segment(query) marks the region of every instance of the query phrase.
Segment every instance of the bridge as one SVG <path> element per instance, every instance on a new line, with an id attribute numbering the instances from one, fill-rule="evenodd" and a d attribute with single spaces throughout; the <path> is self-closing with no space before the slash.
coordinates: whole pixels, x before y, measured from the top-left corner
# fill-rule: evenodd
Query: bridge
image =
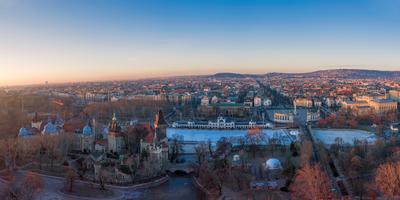
<path id="1" fill-rule="evenodd" d="M 183 172 L 187 174 L 189 174 L 195 171 L 194 167 L 192 162 L 187 162 L 183 163 L 171 163 L 166 167 L 166 171 L 168 171 L 172 173 Z"/>

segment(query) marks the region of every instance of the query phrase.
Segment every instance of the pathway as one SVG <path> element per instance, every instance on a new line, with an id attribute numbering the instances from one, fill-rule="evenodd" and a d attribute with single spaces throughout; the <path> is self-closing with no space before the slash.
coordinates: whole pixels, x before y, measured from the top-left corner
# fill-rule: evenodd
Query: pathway
<path id="1" fill-rule="evenodd" d="M 42 191 L 38 195 L 36 199 L 39 200 L 110 200 L 114 200 L 130 198 L 134 198 L 138 196 L 140 192 L 135 190 L 156 186 L 162 184 L 168 181 L 168 176 L 155 181 L 150 184 L 142 184 L 131 186 L 118 186 L 106 185 L 107 189 L 113 192 L 113 195 L 108 197 L 92 197 L 94 198 L 86 197 L 81 197 L 73 195 L 69 195 L 61 192 L 61 189 L 64 187 L 65 179 L 61 177 L 56 177 L 47 175 L 39 174 L 42 178 L 44 182 L 44 187 Z M 74 182 L 74 188 L 88 188 L 99 187 L 99 184 L 83 181 L 78 180 Z M 15 172 L 17 179 L 22 179 L 27 171 L 23 170 L 19 170 Z M 0 190 L 6 188 L 7 183 L 0 179 Z"/>

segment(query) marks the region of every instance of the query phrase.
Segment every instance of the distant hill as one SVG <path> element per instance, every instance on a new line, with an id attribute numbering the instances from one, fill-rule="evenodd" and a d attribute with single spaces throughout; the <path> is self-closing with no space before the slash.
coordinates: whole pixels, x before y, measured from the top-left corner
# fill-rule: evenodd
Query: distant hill
<path id="1" fill-rule="evenodd" d="M 213 75 L 216 78 L 238 78 L 255 77 L 260 77 L 260 75 L 248 74 L 232 73 L 217 73 Z"/>
<path id="2" fill-rule="evenodd" d="M 400 71 L 384 71 L 374 70 L 354 69 L 334 69 L 330 70 L 322 70 L 313 72 L 305 73 L 269 73 L 264 76 L 270 77 L 274 77 L 278 76 L 290 78 L 291 77 L 297 77 L 310 78 L 317 77 L 336 78 L 353 79 L 374 78 L 389 78 L 400 77 Z"/>
<path id="3" fill-rule="evenodd" d="M 375 78 L 391 78 L 400 77 L 400 71 L 384 71 L 376 70 L 354 69 L 333 69 L 331 70 L 321 70 L 312 72 L 302 73 L 280 73 L 276 72 L 264 74 L 251 74 L 229 73 L 218 73 L 212 76 L 218 78 L 244 78 L 248 77 L 255 78 L 270 77 L 270 78 L 274 77 L 289 78 L 308 78 L 319 77 L 332 78 L 355 79 L 361 79 L 368 78 L 366 79 Z"/>

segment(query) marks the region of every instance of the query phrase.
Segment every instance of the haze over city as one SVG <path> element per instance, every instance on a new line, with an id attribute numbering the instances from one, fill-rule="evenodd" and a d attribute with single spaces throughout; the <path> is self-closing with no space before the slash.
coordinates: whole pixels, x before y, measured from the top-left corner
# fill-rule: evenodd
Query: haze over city
<path id="1" fill-rule="evenodd" d="M 201 200 L 327 200 L 400 199 L 400 0 L 0 0 L 0 200 L 173 200 L 178 199 Z"/>
<path id="2" fill-rule="evenodd" d="M 12 85 L 42 83 L 46 81 L 52 83 L 80 81 L 135 79 L 164 76 L 212 74 L 218 72 L 258 73 L 277 72 L 301 72 L 337 68 L 353 68 L 395 70 L 400 68 L 400 25 L 400 3 L 395 0 L 354 0 L 320 1 L 315 0 L 299 1 L 287 0 L 249 1 L 229 0 L 213 1 L 209 0 L 197 1 L 174 0 L 166 1 L 147 1 L 61 0 L 57 1 L 43 0 L 0 0 L 0 85 Z"/>

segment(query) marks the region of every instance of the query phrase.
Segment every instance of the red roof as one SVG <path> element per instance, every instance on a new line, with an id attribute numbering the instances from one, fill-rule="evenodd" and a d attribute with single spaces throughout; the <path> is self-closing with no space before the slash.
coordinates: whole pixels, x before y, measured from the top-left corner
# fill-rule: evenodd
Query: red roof
<path id="1" fill-rule="evenodd" d="M 53 103 L 60 106 L 64 106 L 64 102 L 61 100 L 53 100 L 52 103 Z"/>
<path id="2" fill-rule="evenodd" d="M 70 120 L 66 122 L 65 123 L 63 127 L 64 131 L 67 132 L 75 132 L 75 130 L 80 129 L 85 126 L 85 122 L 79 119 L 74 119 L 76 120 Z"/>
<path id="3" fill-rule="evenodd" d="M 97 143 L 96 144 L 102 145 L 106 146 L 107 144 L 107 140 L 99 140 L 95 142 Z"/>

